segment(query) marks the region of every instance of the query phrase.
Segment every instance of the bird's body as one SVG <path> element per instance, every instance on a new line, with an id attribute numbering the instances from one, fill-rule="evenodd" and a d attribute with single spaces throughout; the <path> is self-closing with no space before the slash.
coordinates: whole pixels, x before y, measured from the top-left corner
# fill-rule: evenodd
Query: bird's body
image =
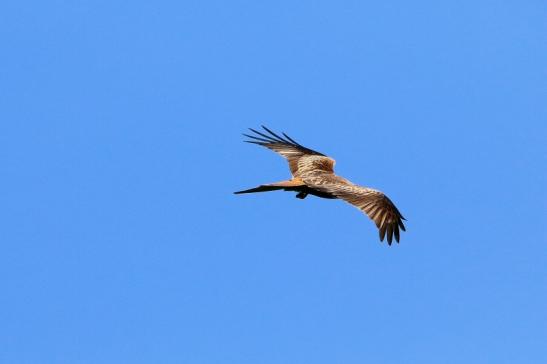
<path id="1" fill-rule="evenodd" d="M 288 160 L 290 170 L 292 175 L 292 179 L 274 183 L 262 185 L 251 189 L 235 192 L 237 194 L 273 191 L 278 190 L 293 191 L 297 192 L 296 198 L 304 199 L 308 194 L 327 199 L 341 199 L 353 205 L 366 213 L 376 224 L 379 230 L 380 240 L 387 236 L 387 243 L 391 246 L 393 235 L 398 243 L 400 236 L 399 228 L 405 230 L 403 222 L 404 218 L 389 198 L 377 190 L 356 185 L 344 178 L 334 174 L 335 161 L 331 158 L 301 145 L 284 133 L 282 137 L 263 126 L 265 133 L 250 129 L 255 135 L 243 134 L 250 138 L 247 142 L 260 145 L 277 152 Z"/>

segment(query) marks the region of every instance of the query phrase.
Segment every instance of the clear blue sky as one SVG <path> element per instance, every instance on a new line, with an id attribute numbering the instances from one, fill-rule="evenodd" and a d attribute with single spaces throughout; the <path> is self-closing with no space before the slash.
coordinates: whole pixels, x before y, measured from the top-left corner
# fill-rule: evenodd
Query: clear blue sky
<path id="1" fill-rule="evenodd" d="M 0 6 L 0 158 L 1 162 L 0 297 L 0 363 L 423 363 L 547 363 L 547 194 L 546 14 L 543 1 L 377 1 L 373 2 L 139 1 L 5 1 Z M 380 244 L 374 225 L 356 209 L 339 201 L 295 198 L 291 192 L 236 196 L 231 192 L 290 176 L 284 160 L 268 150 L 242 142 L 241 131 L 264 124 L 336 159 L 338 173 L 355 182 L 385 191 L 409 221 L 399 245 Z"/>

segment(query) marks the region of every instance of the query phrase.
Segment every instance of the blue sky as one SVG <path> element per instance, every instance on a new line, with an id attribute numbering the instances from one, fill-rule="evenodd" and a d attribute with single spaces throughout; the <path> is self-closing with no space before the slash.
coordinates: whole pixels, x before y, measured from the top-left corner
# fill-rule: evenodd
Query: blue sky
<path id="1" fill-rule="evenodd" d="M 544 363 L 547 359 L 546 121 L 545 10 L 541 1 L 244 2 L 170 1 L 5 1 L 0 6 L 0 79 L 1 240 L 0 263 L 0 363 Z M 337 159 L 336 171 L 354 182 L 384 190 L 409 221 L 398 246 L 379 243 L 375 226 L 357 210 L 341 202 L 310 197 L 302 201 L 285 192 L 237 196 L 231 192 L 289 177 L 284 160 L 268 150 L 241 142 L 241 131 L 262 124 L 287 133 L 303 144 Z"/>

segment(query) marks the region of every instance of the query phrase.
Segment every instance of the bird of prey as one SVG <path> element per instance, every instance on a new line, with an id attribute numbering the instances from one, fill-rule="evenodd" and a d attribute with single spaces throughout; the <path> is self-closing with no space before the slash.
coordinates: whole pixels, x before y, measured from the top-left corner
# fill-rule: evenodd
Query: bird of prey
<path id="1" fill-rule="evenodd" d="M 274 151 L 287 159 L 292 178 L 284 181 L 261 185 L 255 188 L 234 192 L 240 194 L 272 191 L 276 190 L 293 191 L 297 192 L 296 197 L 303 200 L 308 194 L 327 199 L 341 199 L 360 209 L 372 219 L 379 230 L 380 241 L 387 237 L 388 246 L 392 244 L 393 236 L 398 244 L 400 237 L 400 229 L 406 231 L 403 222 L 404 218 L 390 199 L 380 191 L 370 188 L 358 186 L 343 178 L 334 174 L 335 160 L 323 154 L 303 146 L 283 132 L 281 136 L 262 125 L 263 131 L 259 131 L 249 128 L 253 135 L 242 134 L 250 139 L 244 142 L 260 145 Z"/>

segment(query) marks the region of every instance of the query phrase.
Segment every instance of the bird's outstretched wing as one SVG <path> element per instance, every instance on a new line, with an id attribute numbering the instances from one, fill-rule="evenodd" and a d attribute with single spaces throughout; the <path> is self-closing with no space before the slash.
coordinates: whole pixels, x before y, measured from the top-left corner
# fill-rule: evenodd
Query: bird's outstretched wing
<path id="1" fill-rule="evenodd" d="M 264 132 L 258 131 L 252 128 L 248 129 L 255 135 L 242 134 L 252 140 L 246 140 L 246 142 L 260 145 L 274 151 L 284 157 L 288 160 L 290 170 L 293 176 L 297 175 L 299 168 L 306 167 L 308 166 L 310 161 L 314 161 L 314 165 L 316 165 L 320 168 L 324 164 L 326 169 L 329 165 L 331 170 L 334 163 L 334 160 L 314 150 L 304 147 L 286 134 L 282 133 L 283 137 L 275 133 L 263 125 Z"/>
<path id="2" fill-rule="evenodd" d="M 380 191 L 355 185 L 337 176 L 324 176 L 322 182 L 320 179 L 304 180 L 310 187 L 333 195 L 353 205 L 361 210 L 369 216 L 375 223 L 379 231 L 380 240 L 383 241 L 386 236 L 388 244 L 391 245 L 394 236 L 396 241 L 399 242 L 400 236 L 400 229 L 406 231 L 403 221 L 405 219 L 390 199 Z"/>

